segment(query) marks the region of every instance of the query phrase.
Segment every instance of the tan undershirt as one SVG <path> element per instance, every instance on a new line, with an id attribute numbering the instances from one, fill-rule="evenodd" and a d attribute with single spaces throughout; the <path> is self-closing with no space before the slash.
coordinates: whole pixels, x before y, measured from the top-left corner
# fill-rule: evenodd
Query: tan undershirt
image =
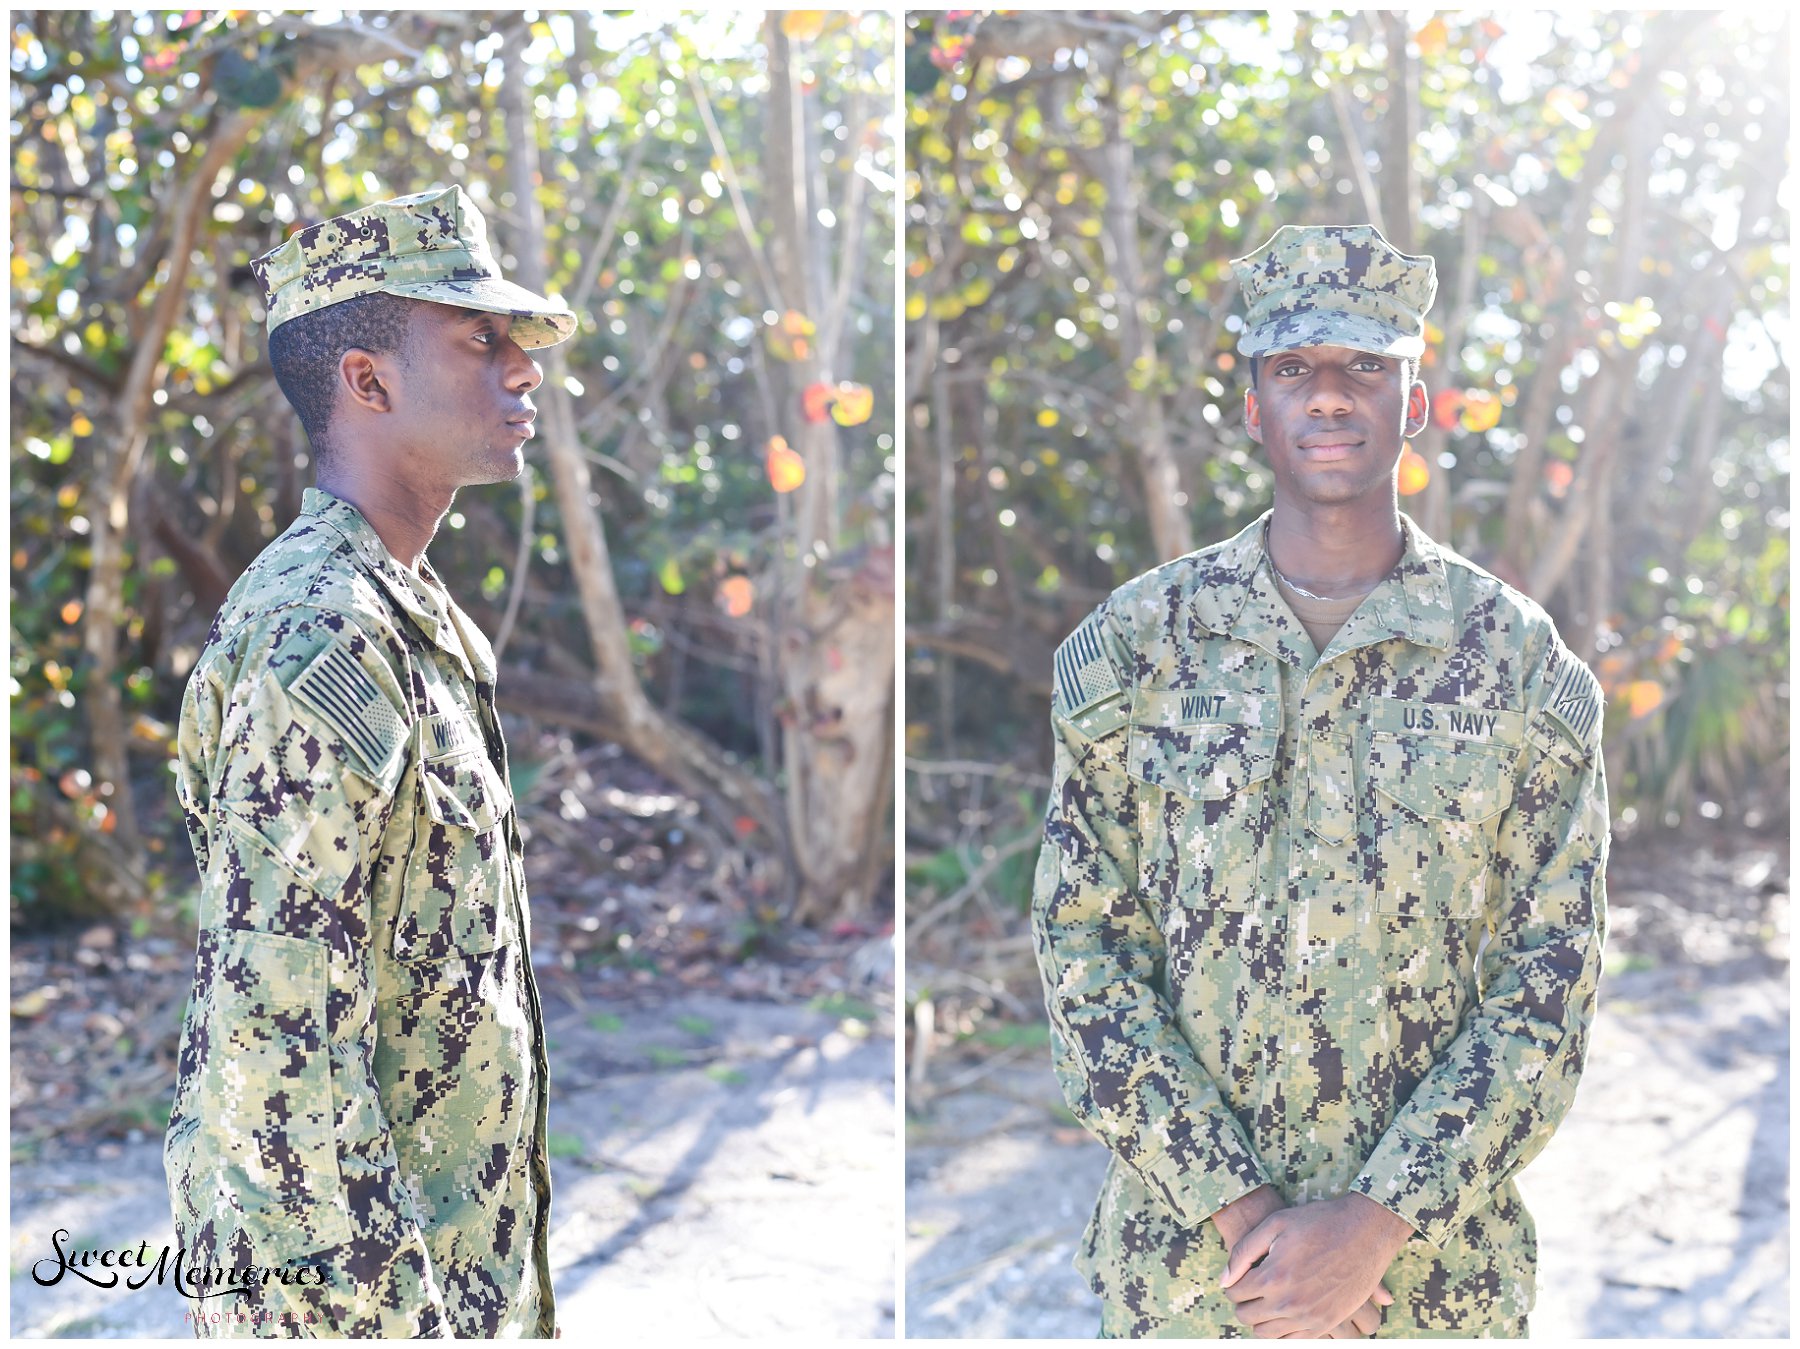
<path id="1" fill-rule="evenodd" d="M 1308 598 L 1298 593 L 1277 574 L 1276 581 L 1279 593 L 1300 621 L 1313 643 L 1316 654 L 1323 654 L 1335 634 L 1358 608 L 1375 586 L 1351 596 L 1321 600 Z"/>

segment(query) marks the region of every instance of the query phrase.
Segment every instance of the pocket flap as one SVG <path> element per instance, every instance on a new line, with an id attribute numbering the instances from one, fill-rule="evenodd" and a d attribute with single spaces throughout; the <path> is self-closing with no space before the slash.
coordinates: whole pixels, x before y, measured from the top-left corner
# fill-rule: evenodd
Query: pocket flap
<path id="1" fill-rule="evenodd" d="M 420 781 L 427 813 L 437 822 L 476 832 L 484 832 L 496 826 L 505 816 L 512 803 L 510 793 L 498 773 L 482 754 L 447 760 L 424 759 L 420 765 Z"/>
<path id="2" fill-rule="evenodd" d="M 1269 776 L 1273 770 L 1279 736 L 1279 726 L 1204 723 L 1181 726 L 1132 725 L 1131 730 L 1128 771 L 1134 778 L 1196 800 L 1224 799 Z"/>
<path id="3" fill-rule="evenodd" d="M 1512 802 L 1515 754 L 1498 745 L 1378 732 L 1372 734 L 1366 772 L 1375 789 L 1422 818 L 1480 823 L 1498 814 Z"/>

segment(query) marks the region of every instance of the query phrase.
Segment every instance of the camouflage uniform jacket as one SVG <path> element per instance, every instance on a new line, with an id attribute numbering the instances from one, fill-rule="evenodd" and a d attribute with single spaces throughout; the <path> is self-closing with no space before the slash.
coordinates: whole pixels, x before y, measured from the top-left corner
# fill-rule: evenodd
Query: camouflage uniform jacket
<path id="1" fill-rule="evenodd" d="M 1054 703 L 1055 767 L 1033 906 L 1034 937 L 1049 1008 L 1056 1068 L 1071 1109 L 1115 1154 L 1077 1263 L 1101 1296 L 1157 1327 L 1197 1335 L 1243 1333 L 1218 1285 L 1228 1255 L 1209 1215 L 1265 1182 L 1291 1204 L 1362 1192 L 1416 1227 L 1391 1269 L 1384 1335 L 1467 1333 L 1524 1315 L 1534 1300 L 1535 1236 L 1511 1177 L 1541 1148 L 1572 1102 L 1594 1004 L 1604 922 L 1603 871 L 1608 835 L 1597 684 L 1532 601 L 1405 523 L 1405 556 L 1319 655 L 1273 585 L 1259 521 L 1231 540 L 1161 566 L 1118 589 L 1057 651 Z"/>
<path id="2" fill-rule="evenodd" d="M 488 642 L 420 564 L 430 586 L 393 558 L 357 509 L 321 490 L 306 491 L 302 516 L 261 554 L 228 594 L 188 684 L 180 721 L 178 785 L 201 876 L 198 953 L 164 1158 L 182 1250 L 190 1262 L 226 1269 L 323 1266 L 328 1285 L 271 1280 L 254 1291 L 196 1305 L 225 1313 L 225 1330 L 390 1337 L 551 1335 L 555 1316 L 548 1270 L 547 1071 L 541 1013 L 528 955 L 529 913 Z"/>

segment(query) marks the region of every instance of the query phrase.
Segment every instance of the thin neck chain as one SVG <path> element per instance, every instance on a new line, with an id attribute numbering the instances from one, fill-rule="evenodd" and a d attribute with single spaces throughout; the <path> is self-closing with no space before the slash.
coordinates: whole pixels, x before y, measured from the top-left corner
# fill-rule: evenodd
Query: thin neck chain
<path id="1" fill-rule="evenodd" d="M 1335 597 L 1318 594 L 1297 584 L 1280 571 L 1274 562 L 1270 546 L 1268 526 L 1265 525 L 1264 540 L 1265 554 L 1271 570 L 1279 581 L 1289 589 L 1303 597 L 1322 602 L 1341 602 L 1366 595 L 1368 590 L 1349 595 Z"/>
<path id="2" fill-rule="evenodd" d="M 1269 564 L 1277 579 L 1290 590 L 1306 598 L 1323 602 L 1339 602 L 1361 597 L 1356 595 L 1350 595 L 1335 597 L 1318 594 L 1297 584 L 1280 571 L 1275 565 L 1271 555 Z"/>

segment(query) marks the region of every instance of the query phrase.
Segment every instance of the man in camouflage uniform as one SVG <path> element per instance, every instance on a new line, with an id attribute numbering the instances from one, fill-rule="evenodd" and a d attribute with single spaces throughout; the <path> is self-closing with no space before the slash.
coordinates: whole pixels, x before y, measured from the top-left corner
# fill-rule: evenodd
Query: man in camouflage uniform
<path id="1" fill-rule="evenodd" d="M 314 445 L 320 486 L 305 493 L 301 517 L 263 551 L 228 594 L 189 682 L 180 720 L 178 784 L 200 871 L 199 945 L 164 1159 L 184 1258 L 244 1292 L 199 1302 L 203 1334 L 550 1337 L 555 1315 L 548 1266 L 547 1074 L 541 1013 L 528 953 L 529 914 L 489 644 L 422 557 L 458 486 L 517 477 L 541 372 L 527 352 L 573 335 L 573 313 L 500 277 L 475 206 L 455 188 L 392 200 L 301 230 L 252 265 L 267 294 L 271 365 Z"/>
<path id="2" fill-rule="evenodd" d="M 1414 366 L 1436 284 L 1432 259 L 1401 254 L 1368 226 L 1287 228 L 1235 267 L 1250 306 L 1239 350 L 1252 361 L 1245 420 L 1275 474 L 1273 510 L 1231 540 L 1160 566 L 1116 590 L 1061 647 L 1055 661 L 1055 768 L 1032 913 L 1059 1077 L 1072 1110 L 1115 1154 L 1077 1262 L 1103 1300 L 1102 1334 L 1117 1336 L 1520 1336 L 1534 1299 L 1535 1233 L 1511 1177 L 1545 1144 L 1574 1097 L 1599 975 L 1608 830 L 1597 683 L 1533 601 L 1428 538 L 1397 510 L 1396 471 L 1405 435 L 1423 428 L 1429 408 Z"/>

